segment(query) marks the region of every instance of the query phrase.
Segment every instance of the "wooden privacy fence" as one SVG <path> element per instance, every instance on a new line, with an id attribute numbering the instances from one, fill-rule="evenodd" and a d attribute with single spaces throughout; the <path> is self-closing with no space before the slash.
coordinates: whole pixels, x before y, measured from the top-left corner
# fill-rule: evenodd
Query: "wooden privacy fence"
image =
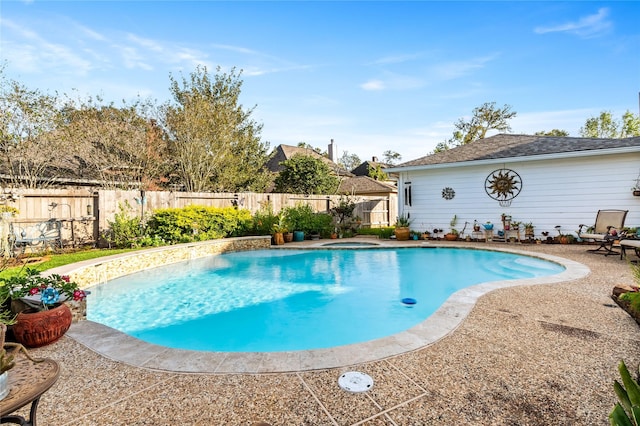
<path id="1" fill-rule="evenodd" d="M 109 222 L 114 222 L 115 214 L 123 210 L 130 216 L 148 217 L 155 209 L 166 208 L 180 208 L 192 205 L 220 207 L 237 206 L 253 213 L 269 204 L 275 213 L 286 207 L 301 203 L 310 204 L 316 212 L 327 212 L 338 203 L 340 196 L 334 195 L 310 195 L 271 193 L 196 193 L 164 191 L 132 191 L 81 189 L 17 189 L 5 188 L 0 196 L 0 203 L 20 210 L 16 216 L 8 220 L 17 228 L 31 227 L 53 219 L 60 223 L 61 245 L 67 247 L 94 244 L 99 238 L 101 232 L 109 229 Z M 349 196 L 355 201 L 356 205 L 353 215 L 361 218 L 362 226 L 369 227 L 389 226 L 395 222 L 397 215 L 397 198 L 395 194 L 390 196 Z"/>

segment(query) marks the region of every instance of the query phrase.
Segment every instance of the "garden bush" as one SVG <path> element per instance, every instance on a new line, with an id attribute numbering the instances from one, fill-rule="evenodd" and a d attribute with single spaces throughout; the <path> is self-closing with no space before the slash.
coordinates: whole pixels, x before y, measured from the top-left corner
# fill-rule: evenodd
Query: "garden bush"
<path id="1" fill-rule="evenodd" d="M 253 226 L 251 213 L 247 210 L 234 207 L 221 208 L 200 206 L 190 206 L 183 208 L 172 208 L 156 210 L 147 223 L 147 232 L 150 237 L 163 240 L 170 244 L 216 239 L 248 235 Z"/>
<path id="2" fill-rule="evenodd" d="M 103 235 L 104 239 L 109 243 L 109 246 L 120 248 L 129 248 L 137 245 L 140 239 L 144 234 L 144 229 L 143 224 L 140 218 L 136 216 L 134 217 L 130 216 L 131 207 L 128 202 L 119 204 L 119 210 L 115 215 L 113 222 L 109 221 L 109 231 Z"/>
<path id="3" fill-rule="evenodd" d="M 270 206 L 267 206 L 257 211 L 253 216 L 252 227 L 251 233 L 254 235 L 271 235 L 276 227 L 281 221 L 280 215 L 274 214 Z M 285 229 L 281 229 L 281 231 L 285 232 Z"/>

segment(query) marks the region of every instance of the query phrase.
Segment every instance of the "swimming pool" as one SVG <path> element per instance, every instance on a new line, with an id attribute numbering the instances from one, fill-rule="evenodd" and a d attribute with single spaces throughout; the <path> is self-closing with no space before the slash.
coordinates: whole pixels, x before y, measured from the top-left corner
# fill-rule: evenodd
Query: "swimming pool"
<path id="1" fill-rule="evenodd" d="M 88 319 L 107 325 L 148 342 L 179 349 L 236 352 L 267 352 L 325 348 L 377 339 L 403 331 L 425 320 L 452 294 L 458 290 L 482 282 L 553 275 L 563 271 L 563 266 L 536 258 L 501 252 L 445 248 L 383 249 L 378 248 L 351 250 L 265 250 L 231 253 L 140 272 L 94 287 L 88 301 Z M 402 304 L 404 298 L 416 299 L 413 305 Z"/>

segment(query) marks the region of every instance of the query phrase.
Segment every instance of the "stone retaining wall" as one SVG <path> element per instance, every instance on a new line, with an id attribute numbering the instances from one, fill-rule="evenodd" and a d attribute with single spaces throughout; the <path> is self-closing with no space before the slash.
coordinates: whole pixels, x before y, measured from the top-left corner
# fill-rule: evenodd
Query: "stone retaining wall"
<path id="1" fill-rule="evenodd" d="M 94 259 L 90 261 L 81 262 L 52 270 L 48 272 L 67 275 L 83 289 L 116 278 L 146 269 L 162 266 L 173 263 L 229 252 L 265 249 L 270 247 L 271 237 L 267 236 L 241 237 L 182 244 L 156 248 L 124 254 Z"/>

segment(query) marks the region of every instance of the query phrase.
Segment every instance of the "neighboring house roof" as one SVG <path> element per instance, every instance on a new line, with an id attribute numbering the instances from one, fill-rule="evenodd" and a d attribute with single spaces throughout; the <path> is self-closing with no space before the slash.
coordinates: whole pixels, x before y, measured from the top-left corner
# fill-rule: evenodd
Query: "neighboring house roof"
<path id="1" fill-rule="evenodd" d="M 542 155 L 563 154 L 576 156 L 587 153 L 594 154 L 598 151 L 614 149 L 627 149 L 631 151 L 640 151 L 640 137 L 635 137 L 620 139 L 585 138 L 540 136 L 505 134 L 499 134 L 494 136 L 478 140 L 461 146 L 406 162 L 392 168 L 397 169 L 408 167 L 486 160 L 495 160 L 519 157 L 525 157 Z"/>
<path id="2" fill-rule="evenodd" d="M 290 159 L 296 155 L 305 155 L 320 159 L 328 165 L 334 173 L 340 176 L 353 176 L 353 174 L 339 166 L 328 158 L 323 156 L 312 149 L 301 147 L 286 145 L 281 144 L 275 148 L 270 158 L 266 164 L 267 169 L 273 172 L 278 172 L 282 169 L 281 162 Z"/>
<path id="3" fill-rule="evenodd" d="M 359 176 L 369 176 L 369 171 L 379 166 L 384 170 L 386 168 L 393 167 L 388 164 L 375 161 L 365 161 L 351 171 L 354 175 Z"/>
<path id="4" fill-rule="evenodd" d="M 373 194 L 383 194 L 396 193 L 397 189 L 395 186 L 375 180 L 367 176 L 356 176 L 354 177 L 348 177 L 343 179 L 340 184 L 338 191 L 340 193 L 356 194 L 360 195 Z"/>

